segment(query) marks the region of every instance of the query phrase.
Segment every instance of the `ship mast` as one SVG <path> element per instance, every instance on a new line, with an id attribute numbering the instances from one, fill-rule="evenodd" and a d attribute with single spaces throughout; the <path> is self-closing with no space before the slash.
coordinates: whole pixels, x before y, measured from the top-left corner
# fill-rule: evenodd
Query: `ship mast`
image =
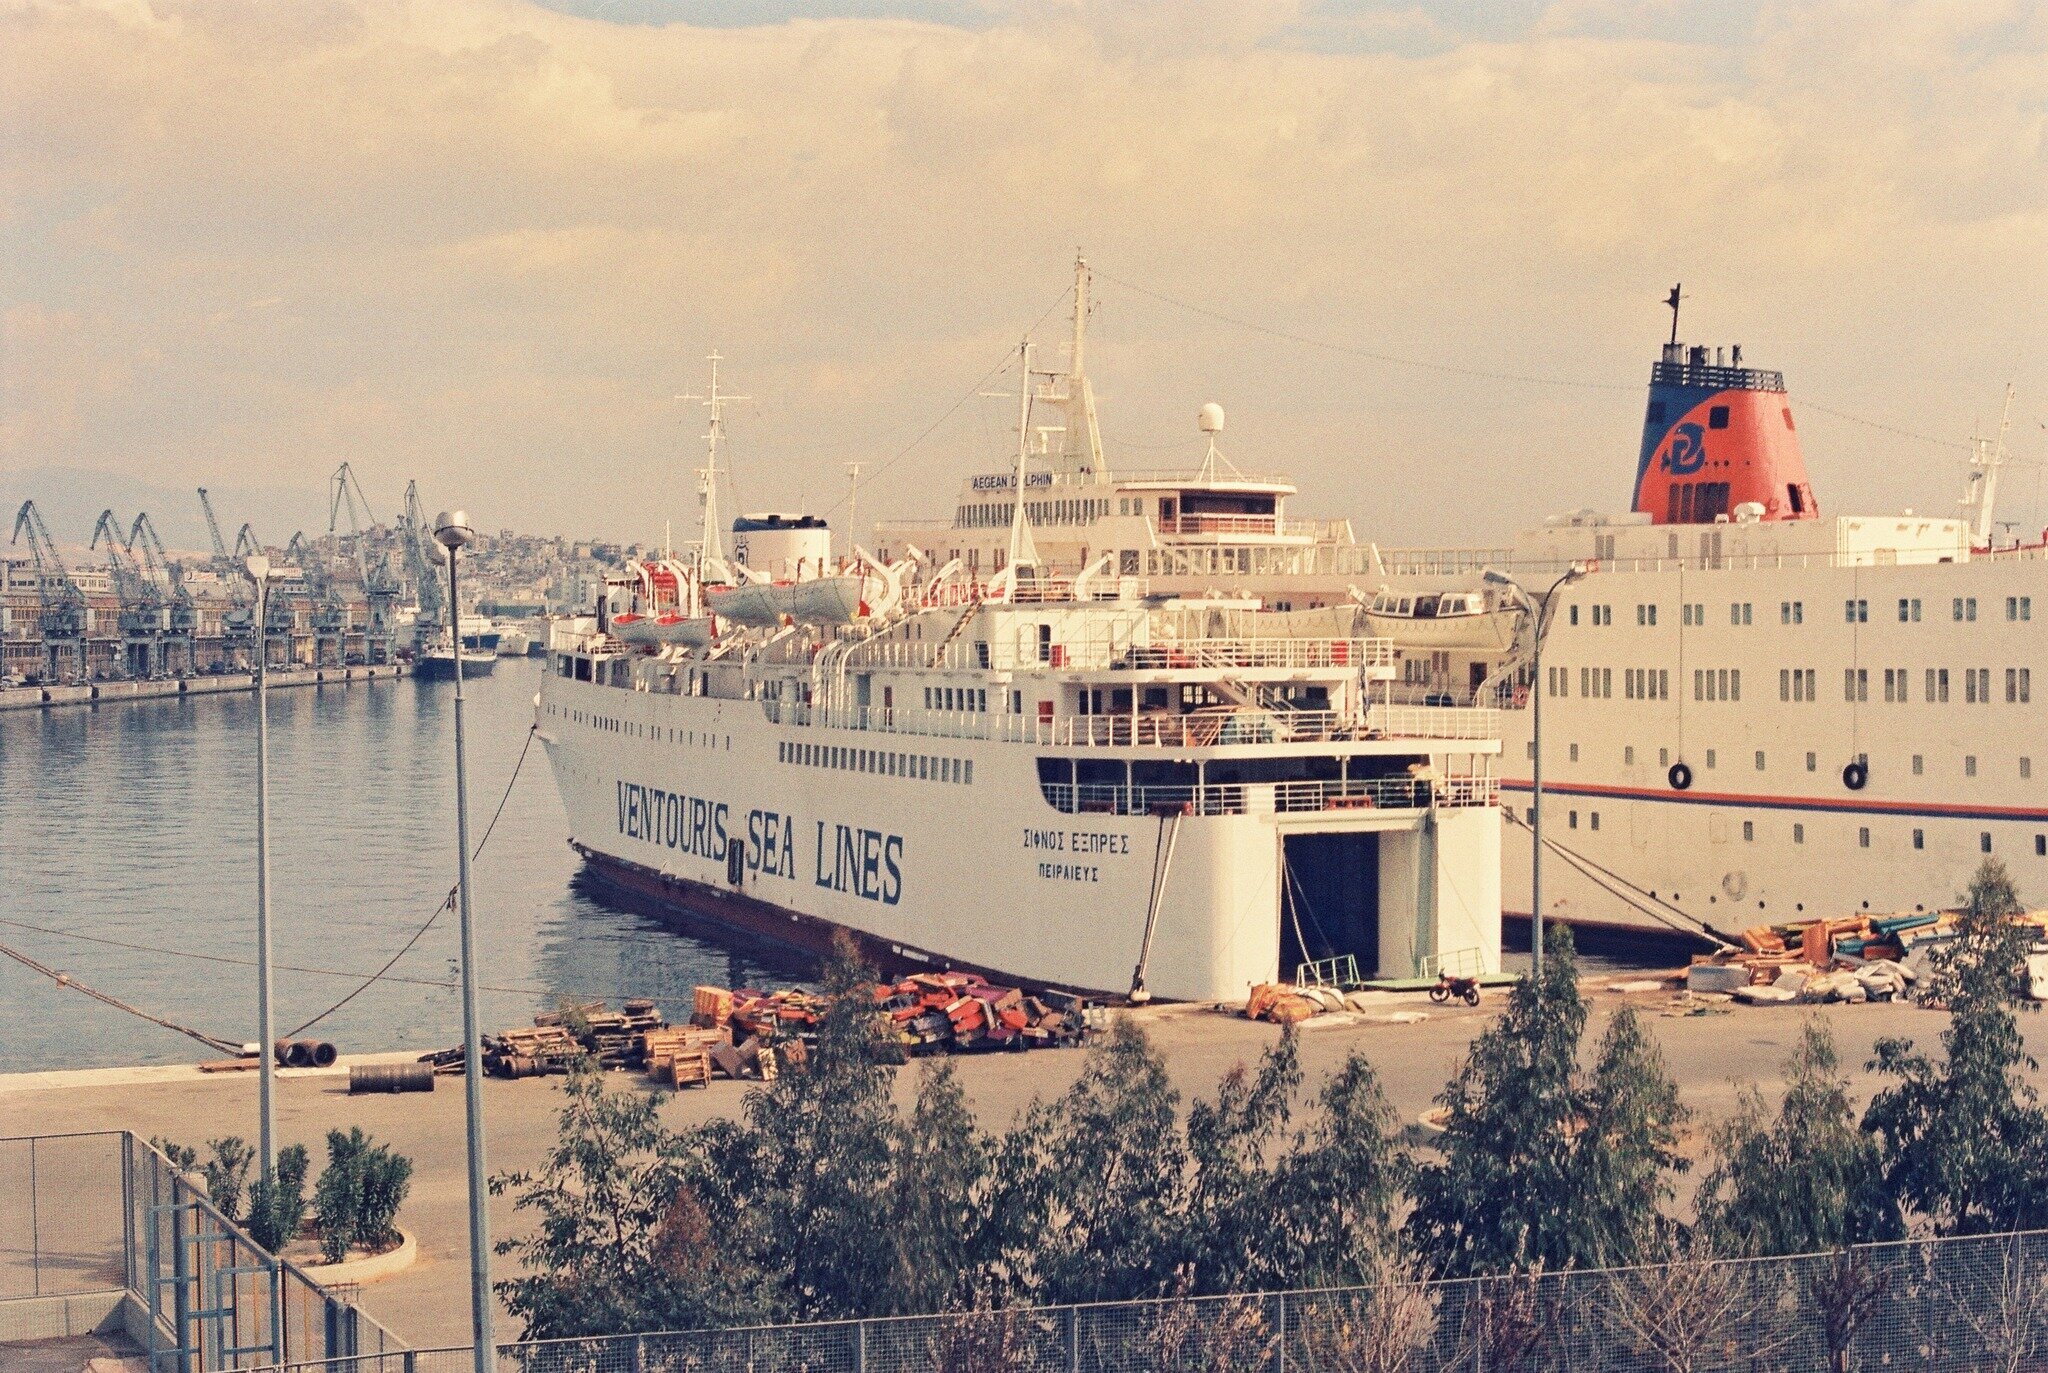
<path id="1" fill-rule="evenodd" d="M 1026 510 L 1026 467 L 1029 450 L 1029 433 L 1032 392 L 1031 343 L 1027 337 L 1019 346 L 1020 367 L 1018 437 L 1013 489 L 1014 501 L 1006 568 L 1009 573 L 1013 599 L 1016 582 L 1022 566 L 1032 566 L 1035 575 L 1038 556 Z"/>
<path id="2" fill-rule="evenodd" d="M 1998 476 L 2007 459 L 2005 441 L 2010 425 L 2010 414 L 2016 389 L 2008 383 L 1997 438 L 1973 437 L 1971 467 L 1965 494 L 1960 503 L 1966 520 L 1970 522 L 1973 547 L 1988 550 L 1992 544 L 1994 526 L 1993 522 Z"/>
<path id="3" fill-rule="evenodd" d="M 1092 387 L 1085 370 L 1086 325 L 1091 308 L 1090 292 L 1092 277 L 1084 257 L 1077 253 L 1075 261 L 1075 302 L 1066 404 L 1068 418 L 1065 448 L 1068 468 L 1094 477 L 1097 482 L 1106 482 L 1109 475 L 1104 457 Z M 1083 447 L 1077 453 L 1074 446 L 1077 435 Z"/>
<path id="4" fill-rule="evenodd" d="M 699 471 L 702 532 L 698 559 L 700 580 L 708 571 L 723 575 L 725 558 L 720 517 L 717 508 L 718 450 L 723 431 L 723 405 L 729 401 L 743 401 L 750 398 L 720 392 L 718 366 L 723 357 L 715 351 L 707 359 L 711 365 L 709 392 L 707 396 L 685 395 L 682 399 L 699 401 L 711 411 L 705 437 L 707 446 L 705 464 Z"/>

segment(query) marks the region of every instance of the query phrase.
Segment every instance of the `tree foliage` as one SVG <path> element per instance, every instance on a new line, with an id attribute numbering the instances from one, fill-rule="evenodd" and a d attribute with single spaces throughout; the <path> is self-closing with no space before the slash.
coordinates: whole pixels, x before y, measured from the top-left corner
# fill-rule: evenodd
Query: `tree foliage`
<path id="1" fill-rule="evenodd" d="M 1939 1064 L 1898 1037 L 1878 1041 L 1872 1067 L 1896 1082 L 1873 1098 L 1863 1124 L 1883 1139 L 1886 1188 L 1902 1203 L 1925 1216 L 1939 1234 L 1968 1234 L 2048 1226 L 2048 1118 L 2029 1079 L 2039 1066 L 2026 1051 L 2017 1020 L 2023 1001 L 2019 982 L 2032 931 L 2010 919 L 2022 909 L 2004 865 L 1987 859 L 1970 884 L 1953 941 L 1935 952 L 1923 999 L 1947 1006 L 1951 1017 L 1942 1037 L 1945 1055 Z"/>
<path id="2" fill-rule="evenodd" d="M 1628 1262 L 1657 1229 L 1660 1204 L 1670 1197 L 1671 1173 L 1681 1164 L 1673 1146 L 1683 1110 L 1660 1054 L 1628 1007 L 1617 1013 L 1604 1035 L 1593 1073 L 1581 1074 L 1577 1056 L 1589 1013 L 1578 986 L 1575 950 L 1568 927 L 1554 931 L 1541 977 L 1527 974 L 1514 985 L 1506 1011 L 1476 1038 L 1458 1073 L 1437 1098 L 1447 1115 L 1439 1159 L 1419 1169 L 1408 1232 L 1434 1269 L 1454 1277 Z"/>
<path id="3" fill-rule="evenodd" d="M 1713 1165 L 1703 1180 L 1697 1204 L 1700 1227 L 1721 1253 L 1735 1255 L 1799 1254 L 1900 1237 L 1902 1230 L 1898 1208 L 1883 1189 L 1883 1159 L 1877 1138 L 1859 1129 L 1832 1035 L 1823 1021 L 1809 1020 L 1784 1066 L 1787 1092 L 1773 1117 L 1754 1086 L 1742 1090 L 1735 1115 L 1712 1131 Z"/>

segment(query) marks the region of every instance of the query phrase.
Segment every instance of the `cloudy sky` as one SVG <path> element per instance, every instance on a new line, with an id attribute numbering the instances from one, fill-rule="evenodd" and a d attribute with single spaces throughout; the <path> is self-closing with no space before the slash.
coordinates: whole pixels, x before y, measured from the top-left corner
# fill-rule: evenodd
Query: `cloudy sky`
<path id="1" fill-rule="evenodd" d="M 859 514 L 942 514 L 960 477 L 1001 462 L 1006 402 L 972 394 L 1020 334 L 1061 300 L 1078 246 L 1102 272 L 1089 356 L 1113 460 L 1153 468 L 1200 456 L 1193 415 L 1209 399 L 1229 408 L 1228 449 L 1243 465 L 1294 474 L 1306 513 L 1348 514 L 1381 543 L 1485 542 L 1552 511 L 1625 501 L 1647 368 L 1668 324 L 1662 294 L 1685 280 L 1684 334 L 1788 371 L 1817 488 L 1833 509 L 1953 508 L 1963 439 L 2019 387 L 2007 515 L 2040 526 L 2048 399 L 2048 8 L 2027 0 L 1778 3 L 1258 0 L 724 0 L 78 0 L 0 0 L 1 497 L 79 509 L 206 484 L 250 504 L 286 493 L 322 529 L 321 482 L 350 459 L 383 515 L 413 477 L 436 505 L 460 498 L 481 525 L 638 537 L 690 520 L 702 411 L 685 401 L 714 346 L 746 402 L 731 413 L 737 495 L 747 507 L 829 506 L 854 460 L 873 471 Z M 1038 337 L 1055 348 L 1065 324 L 1056 308 Z"/>

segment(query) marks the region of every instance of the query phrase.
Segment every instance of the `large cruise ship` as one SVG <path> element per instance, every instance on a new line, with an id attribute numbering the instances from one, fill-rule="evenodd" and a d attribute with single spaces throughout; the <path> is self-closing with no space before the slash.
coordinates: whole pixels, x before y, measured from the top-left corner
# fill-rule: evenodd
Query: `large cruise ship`
<path id="1" fill-rule="evenodd" d="M 637 563 L 606 589 L 594 615 L 555 622 L 535 719 L 590 874 L 697 919 L 815 948 L 846 930 L 886 967 L 950 965 L 1046 988 L 1193 999 L 1240 998 L 1250 984 L 1309 973 L 1333 980 L 1500 967 L 1499 711 L 1393 701 L 1394 646 L 1356 631 L 1357 617 L 1274 612 L 1233 584 L 1181 594 L 1089 564 L 1059 571 L 1035 541 L 1057 521 L 1032 510 L 1010 512 L 998 568 L 915 548 L 892 557 L 835 551 L 819 518 L 755 513 L 726 525 L 716 513 L 720 394 L 714 372 L 703 543 L 686 558 Z M 1066 395 L 1031 370 L 1026 346 L 1013 481 L 1035 484 L 1034 407 Z"/>
<path id="2" fill-rule="evenodd" d="M 1020 489 L 1045 570 L 1153 594 L 1252 598 L 1301 629 L 1391 642 L 1395 675 L 1380 699 L 1424 706 L 1498 708 L 1504 740 L 1504 902 L 1511 915 L 1528 916 L 1536 706 L 1542 698 L 1545 918 L 1662 931 L 1724 930 L 1806 915 L 1925 909 L 1952 903 L 1984 856 L 2004 859 L 2026 897 L 2048 900 L 2048 812 L 2033 767 L 2048 758 L 2048 728 L 2031 701 L 2034 670 L 2047 667 L 2035 602 L 2048 596 L 2048 539 L 1997 545 L 1993 512 L 2004 437 L 1977 442 L 1960 515 L 1824 515 L 1806 469 L 1782 375 L 1745 365 L 1740 352 L 1670 342 L 1652 366 L 1644 427 L 1633 468 L 1629 512 L 1570 514 L 1493 548 L 1395 549 L 1359 541 L 1347 521 L 1296 517 L 1291 480 L 1239 470 L 1220 449 L 1221 408 L 1201 407 L 1207 452 L 1178 472 L 1113 472 L 1105 459 L 1084 363 L 1089 275 L 1079 264 L 1070 367 L 1037 375 L 1037 396 L 1059 419 L 1033 428 L 1026 464 L 967 478 L 950 519 L 884 524 L 877 556 L 917 551 L 985 577 L 1003 570 Z"/>

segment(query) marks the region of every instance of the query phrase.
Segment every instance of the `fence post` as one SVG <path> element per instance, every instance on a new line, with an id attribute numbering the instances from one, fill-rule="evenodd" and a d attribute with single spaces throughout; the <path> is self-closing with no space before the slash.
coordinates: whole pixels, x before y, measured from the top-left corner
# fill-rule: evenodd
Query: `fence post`
<path id="1" fill-rule="evenodd" d="M 1070 1306 L 1067 1310 L 1067 1316 L 1065 1324 L 1067 1347 L 1067 1373 L 1080 1373 L 1082 1361 L 1079 1314 L 1081 1309 L 1077 1306 Z"/>
<path id="2" fill-rule="evenodd" d="M 137 1290 L 138 1265 L 136 1253 L 135 1201 L 133 1182 L 133 1133 L 125 1129 L 121 1133 L 120 1146 L 123 1222 L 124 1287 L 133 1295 L 142 1296 Z"/>
<path id="3" fill-rule="evenodd" d="M 1286 1321 L 1287 1309 L 1285 1293 L 1274 1293 L 1274 1329 L 1276 1335 L 1272 1363 L 1273 1373 L 1286 1373 L 1287 1365 L 1286 1334 Z"/>
<path id="4" fill-rule="evenodd" d="M 179 1373 L 197 1373 L 197 1366 L 193 1360 L 193 1348 L 190 1285 L 195 1279 L 189 1265 L 187 1239 L 186 1204 L 178 1194 L 178 1182 L 174 1175 L 170 1188 L 172 1225 L 173 1329 L 177 1347 Z"/>
<path id="5" fill-rule="evenodd" d="M 268 1265 L 268 1286 L 269 1290 L 268 1317 L 270 1328 L 271 1355 L 273 1362 L 280 1364 L 285 1362 L 287 1354 L 282 1260 L 271 1254 Z"/>
<path id="6" fill-rule="evenodd" d="M 632 1357 L 632 1367 L 633 1373 L 645 1373 L 646 1367 L 645 1338 L 644 1334 L 635 1334 Z"/>
<path id="7" fill-rule="evenodd" d="M 856 1329 L 855 1368 L 857 1373 L 867 1373 L 867 1344 L 868 1322 L 864 1319 L 857 1322 Z"/>
<path id="8" fill-rule="evenodd" d="M 41 1296 L 41 1273 L 39 1231 L 39 1199 L 37 1181 L 37 1139 L 32 1137 L 28 1142 L 32 1257 L 31 1273 L 33 1295 Z"/>

